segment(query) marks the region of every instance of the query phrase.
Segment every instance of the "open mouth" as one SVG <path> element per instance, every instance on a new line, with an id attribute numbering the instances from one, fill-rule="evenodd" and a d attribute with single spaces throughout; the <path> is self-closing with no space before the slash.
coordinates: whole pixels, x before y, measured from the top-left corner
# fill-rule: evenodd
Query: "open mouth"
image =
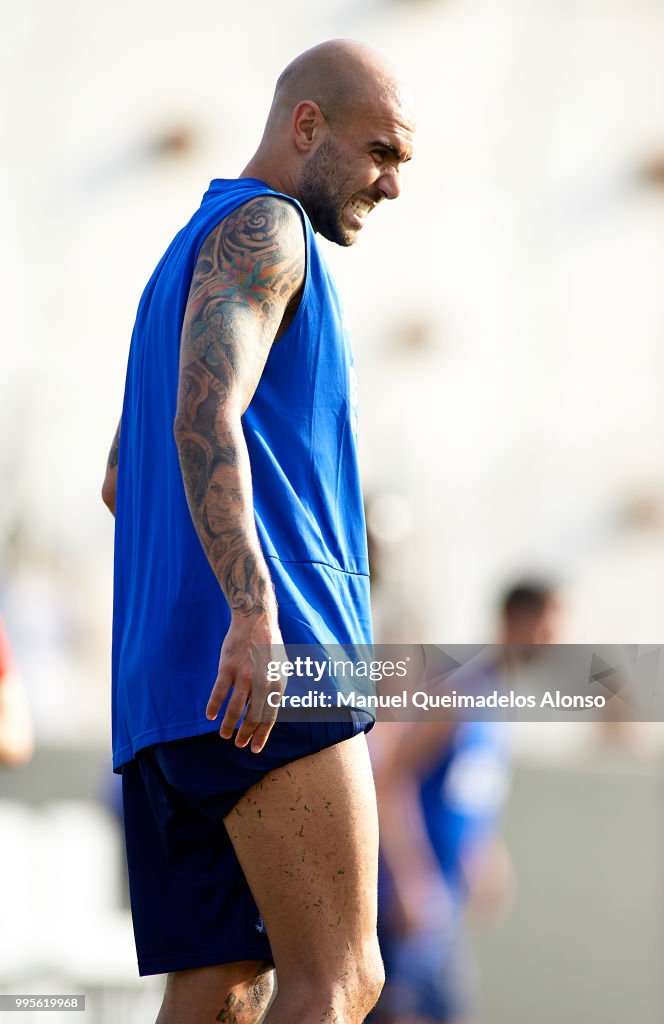
<path id="1" fill-rule="evenodd" d="M 355 197 L 346 204 L 346 208 L 350 216 L 351 220 L 356 227 L 362 227 L 370 211 L 373 209 L 374 203 Z"/>

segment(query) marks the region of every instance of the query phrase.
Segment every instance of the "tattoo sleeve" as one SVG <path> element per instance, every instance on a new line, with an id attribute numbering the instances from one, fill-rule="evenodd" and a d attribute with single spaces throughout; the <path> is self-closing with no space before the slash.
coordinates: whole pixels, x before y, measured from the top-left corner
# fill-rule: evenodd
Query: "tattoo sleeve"
<path id="1" fill-rule="evenodd" d="M 234 613 L 249 615 L 266 609 L 273 600 L 269 576 L 255 530 L 249 461 L 240 420 L 255 390 L 287 305 L 300 287 L 304 276 L 304 238 L 300 217 L 291 203 L 262 195 L 231 213 L 207 238 L 200 251 L 191 286 L 182 334 L 177 410 L 174 430 L 186 494 L 192 519 L 211 566 Z"/>

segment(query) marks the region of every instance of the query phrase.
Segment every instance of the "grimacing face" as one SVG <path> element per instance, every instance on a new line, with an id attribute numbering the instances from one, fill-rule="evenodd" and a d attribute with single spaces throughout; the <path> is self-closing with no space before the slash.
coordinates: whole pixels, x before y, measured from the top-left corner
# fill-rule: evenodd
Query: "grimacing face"
<path id="1" fill-rule="evenodd" d="M 407 126 L 400 111 L 388 106 L 378 112 L 359 107 L 354 117 L 336 131 L 330 130 L 310 156 L 301 173 L 299 184 L 300 198 L 316 230 L 330 241 L 343 246 L 353 245 L 370 212 L 381 200 L 397 198 L 400 193 L 400 165 L 411 159 L 413 129 Z"/>

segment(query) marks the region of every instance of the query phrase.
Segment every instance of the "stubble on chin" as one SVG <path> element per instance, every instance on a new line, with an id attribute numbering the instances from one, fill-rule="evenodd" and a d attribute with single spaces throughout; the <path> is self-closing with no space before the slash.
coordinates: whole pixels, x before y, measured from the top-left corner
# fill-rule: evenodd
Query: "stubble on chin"
<path id="1" fill-rule="evenodd" d="M 356 235 L 346 229 L 343 223 L 346 187 L 343 179 L 339 172 L 339 154 L 332 140 L 327 137 L 311 156 L 302 171 L 299 183 L 300 199 L 316 231 L 335 244 L 346 247 L 352 245 L 356 239 Z"/>

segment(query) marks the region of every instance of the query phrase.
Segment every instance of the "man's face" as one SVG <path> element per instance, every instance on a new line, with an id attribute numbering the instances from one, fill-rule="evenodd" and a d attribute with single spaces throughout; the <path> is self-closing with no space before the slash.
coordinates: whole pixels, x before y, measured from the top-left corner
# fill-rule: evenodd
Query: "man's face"
<path id="1" fill-rule="evenodd" d="M 329 240 L 343 246 L 353 245 L 371 210 L 384 198 L 393 199 L 400 194 L 400 166 L 412 157 L 413 128 L 409 126 L 406 117 L 396 104 L 374 102 L 358 105 L 351 118 L 334 132 L 330 130 L 309 158 L 302 171 L 299 183 L 300 198 L 316 230 Z"/>
<path id="2" fill-rule="evenodd" d="M 237 514 L 242 504 L 241 492 L 237 486 L 238 480 L 237 470 L 230 466 L 218 465 L 214 470 L 208 484 L 206 495 L 206 511 L 209 528 L 213 535 L 217 536 L 237 525 Z"/>

